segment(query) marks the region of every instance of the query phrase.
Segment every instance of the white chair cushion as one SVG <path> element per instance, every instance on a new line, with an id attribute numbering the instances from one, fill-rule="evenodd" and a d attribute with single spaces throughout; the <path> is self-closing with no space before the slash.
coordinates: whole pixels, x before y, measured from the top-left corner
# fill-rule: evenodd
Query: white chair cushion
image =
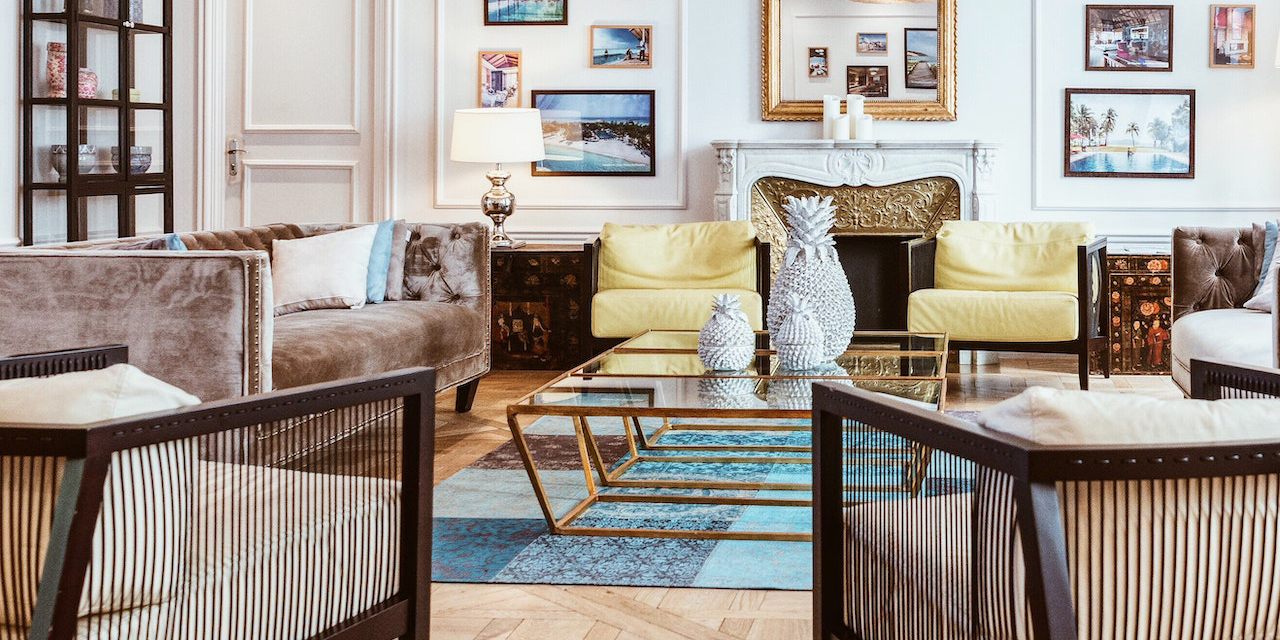
<path id="1" fill-rule="evenodd" d="M 986 428 L 1020 437 L 1040 444 L 1061 445 L 1191 444 L 1276 438 L 1280 433 L 1280 400 L 1223 400 L 1211 401 L 1186 399 L 1168 400 L 1136 395 L 1032 387 L 981 412 L 975 421 Z"/>
<path id="2" fill-rule="evenodd" d="M 191 497 L 191 467 L 196 456 L 189 443 L 170 443 L 114 454 L 104 491 L 103 506 L 95 528 L 92 559 L 79 611 L 81 616 L 122 607 L 138 607 L 162 602 L 172 596 L 177 586 L 189 525 L 188 508 Z M 123 363 L 105 369 L 47 377 L 0 381 L 0 423 L 81 424 L 199 404 L 199 399 Z M 0 558 L 0 575 L 27 577 L 21 581 L 0 581 L 0 600 L 13 606 L 0 606 L 0 624 L 28 627 L 51 518 L 63 465 L 62 459 L 0 456 L 0 506 Z M 45 514 L 43 518 L 25 517 L 38 512 Z"/>
<path id="3" fill-rule="evenodd" d="M 1181 316 L 1173 325 L 1171 332 L 1171 343 L 1174 381 L 1186 393 L 1190 393 L 1190 360 L 1208 358 L 1266 367 L 1276 366 L 1276 350 L 1273 345 L 1273 316 L 1265 312 L 1243 309 L 1215 309 L 1195 312 Z"/>

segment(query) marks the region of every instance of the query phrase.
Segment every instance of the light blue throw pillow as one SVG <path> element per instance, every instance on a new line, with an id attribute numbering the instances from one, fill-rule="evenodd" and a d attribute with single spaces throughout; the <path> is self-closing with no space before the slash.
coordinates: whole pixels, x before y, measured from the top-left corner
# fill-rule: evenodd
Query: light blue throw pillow
<path id="1" fill-rule="evenodd" d="M 176 251 L 185 251 L 188 249 L 176 234 L 171 233 L 164 236 L 164 242 L 167 250 Z"/>
<path id="2" fill-rule="evenodd" d="M 1274 255 L 1277 241 L 1277 236 L 1280 235 L 1280 228 L 1275 221 L 1268 220 L 1265 224 L 1265 235 L 1264 256 L 1261 262 L 1259 281 L 1253 295 L 1257 296 L 1261 290 L 1267 278 Z"/>
<path id="3" fill-rule="evenodd" d="M 386 220 L 378 224 L 370 254 L 367 278 L 367 303 L 382 303 L 385 299 L 387 280 L 391 254 L 394 220 Z"/>

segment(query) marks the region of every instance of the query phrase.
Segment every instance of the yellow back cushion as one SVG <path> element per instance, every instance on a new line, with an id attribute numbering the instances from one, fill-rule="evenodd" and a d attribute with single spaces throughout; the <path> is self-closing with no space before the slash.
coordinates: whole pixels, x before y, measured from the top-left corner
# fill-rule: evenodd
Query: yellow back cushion
<path id="1" fill-rule="evenodd" d="M 613 289 L 756 289 L 754 240 L 756 232 L 749 221 L 722 221 L 648 226 L 627 226 L 605 223 L 600 235 L 601 245 L 598 270 L 598 289 L 602 291 Z"/>
<path id="2" fill-rule="evenodd" d="M 1077 247 L 1092 241 L 1094 232 L 1093 224 L 1076 222 L 1000 223 L 973 221 L 950 221 L 944 223 L 937 234 L 937 249 L 935 265 L 935 288 L 993 291 L 1059 291 L 1075 293 L 1077 289 Z"/>

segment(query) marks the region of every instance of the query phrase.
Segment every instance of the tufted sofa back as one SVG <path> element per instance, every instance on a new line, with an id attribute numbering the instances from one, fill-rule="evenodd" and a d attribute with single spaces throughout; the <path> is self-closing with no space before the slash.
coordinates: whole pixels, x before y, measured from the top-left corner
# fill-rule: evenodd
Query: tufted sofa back
<path id="1" fill-rule="evenodd" d="M 1266 232 L 1259 226 L 1251 227 L 1175 227 L 1172 236 L 1172 255 L 1171 265 L 1173 285 L 1172 298 L 1173 321 L 1188 313 L 1207 309 L 1238 308 L 1252 296 L 1258 282 Z"/>
<path id="2" fill-rule="evenodd" d="M 479 222 L 441 224 L 407 223 L 407 247 L 404 259 L 404 299 L 461 304 L 488 318 L 489 256 L 487 224 Z M 177 236 L 189 250 L 264 251 L 271 255 L 273 241 L 294 239 L 329 233 L 358 226 L 354 224 L 288 224 L 279 223 L 240 228 L 182 233 Z M 137 239 L 106 239 L 44 246 L 39 248 L 109 250 L 136 243 Z"/>

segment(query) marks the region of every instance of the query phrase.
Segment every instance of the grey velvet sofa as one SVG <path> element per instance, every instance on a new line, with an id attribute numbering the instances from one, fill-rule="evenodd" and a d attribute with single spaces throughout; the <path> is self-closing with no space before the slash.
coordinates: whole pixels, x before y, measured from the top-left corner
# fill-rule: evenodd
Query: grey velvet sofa
<path id="1" fill-rule="evenodd" d="M 1192 359 L 1214 359 L 1265 367 L 1280 367 L 1280 342 L 1276 339 L 1280 326 L 1274 314 L 1243 308 L 1243 304 L 1252 297 L 1258 282 L 1264 251 L 1265 229 L 1260 225 L 1249 227 L 1176 227 L 1172 234 L 1172 319 L 1171 340 L 1173 379 L 1185 394 L 1191 394 L 1190 363 Z"/>
<path id="2" fill-rule="evenodd" d="M 479 222 L 454 224 L 398 223 L 396 241 L 404 243 L 403 299 L 358 308 L 310 310 L 273 317 L 270 266 L 272 241 L 326 233 L 354 226 L 277 224 L 236 229 L 178 234 L 188 251 L 125 250 L 145 239 L 94 241 L 0 252 L 0 355 L 115 343 L 128 345 L 133 363 L 144 371 L 208 401 L 349 378 L 359 378 L 408 367 L 425 366 L 437 369 L 437 391 L 457 388 L 457 410 L 469 411 L 479 379 L 489 371 L 490 303 L 488 228 Z"/>

